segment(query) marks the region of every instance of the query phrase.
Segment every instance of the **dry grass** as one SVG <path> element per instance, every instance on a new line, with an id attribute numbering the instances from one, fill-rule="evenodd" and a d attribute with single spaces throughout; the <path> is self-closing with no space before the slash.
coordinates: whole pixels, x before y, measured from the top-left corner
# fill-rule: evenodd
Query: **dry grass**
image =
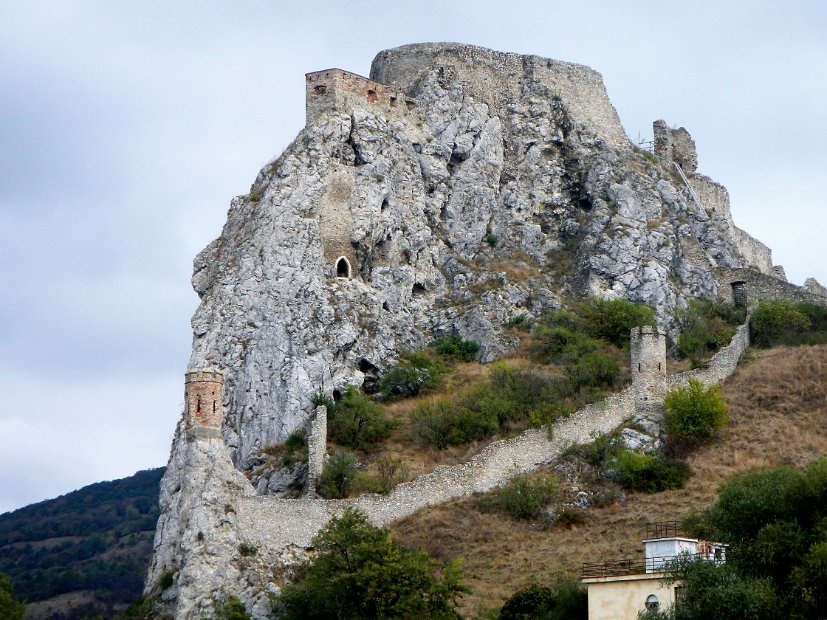
<path id="1" fill-rule="evenodd" d="M 474 498 L 466 498 L 420 512 L 392 526 L 394 539 L 415 548 L 422 548 L 442 559 L 463 556 L 467 584 L 473 592 L 463 600 L 463 612 L 473 618 L 479 611 L 498 607 L 511 593 L 534 582 L 551 583 L 559 573 L 577 574 L 582 562 L 638 556 L 645 522 L 681 519 L 691 511 L 711 505 L 722 482 L 733 475 L 753 468 L 777 466 L 783 462 L 799 466 L 827 453 L 827 346 L 775 349 L 751 354 L 752 362 L 741 369 L 725 384 L 724 391 L 730 407 L 731 423 L 714 443 L 688 457 L 695 473 L 684 488 L 651 495 L 629 493 L 625 502 L 587 511 L 588 525 L 573 528 L 544 530 L 541 526 L 518 522 L 493 514 L 483 514 L 476 509 Z"/>
<path id="2" fill-rule="evenodd" d="M 360 460 L 366 463 L 365 471 L 371 474 L 376 474 L 375 464 L 378 459 L 385 457 L 401 459 L 408 467 L 411 478 L 430 472 L 439 465 L 453 465 L 467 461 L 494 439 L 458 446 L 453 446 L 443 450 L 424 448 L 417 439 L 411 427 L 411 414 L 421 403 L 436 399 L 446 398 L 475 384 L 485 381 L 488 376 L 488 367 L 477 363 L 456 363 L 439 390 L 422 397 L 399 400 L 382 405 L 386 415 L 396 423 L 396 427 L 390 437 L 367 452 L 360 452 Z"/>

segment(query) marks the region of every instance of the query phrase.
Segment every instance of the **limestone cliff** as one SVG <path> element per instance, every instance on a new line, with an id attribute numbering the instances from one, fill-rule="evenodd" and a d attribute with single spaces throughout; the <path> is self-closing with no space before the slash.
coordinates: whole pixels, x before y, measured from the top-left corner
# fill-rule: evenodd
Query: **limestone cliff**
<path id="1" fill-rule="evenodd" d="M 482 361 L 490 361 L 514 346 L 500 326 L 517 315 L 535 315 L 560 305 L 562 296 L 598 295 L 646 302 L 656 308 L 660 322 L 668 329 L 674 309 L 693 297 L 717 295 L 724 269 L 751 267 L 766 272 L 772 268 L 769 250 L 733 226 L 725 189 L 680 163 L 693 162 L 694 143 L 664 127 L 660 161 L 630 144 L 597 72 L 580 65 L 453 44 L 403 46 L 376 55 L 369 80 L 336 69 L 307 75 L 307 125 L 283 154 L 260 172 L 248 194 L 233 199 L 223 231 L 195 260 L 193 285 L 202 300 L 192 322 L 194 337 L 190 367 L 217 366 L 225 371 L 223 441 L 228 450 L 218 482 L 197 484 L 186 470 L 220 460 L 211 450 L 189 448 L 179 432 L 164 484 L 163 513 L 149 587 L 166 571 L 181 569 L 205 544 L 188 524 L 200 508 L 199 484 L 251 494 L 252 487 L 232 472 L 248 467 L 258 448 L 280 442 L 308 421 L 313 394 L 371 382 L 406 350 L 420 348 L 439 335 L 455 332 L 480 342 Z M 230 533 L 232 514 L 222 515 L 217 498 L 206 514 Z M 213 546 L 238 544 L 229 533 Z"/>

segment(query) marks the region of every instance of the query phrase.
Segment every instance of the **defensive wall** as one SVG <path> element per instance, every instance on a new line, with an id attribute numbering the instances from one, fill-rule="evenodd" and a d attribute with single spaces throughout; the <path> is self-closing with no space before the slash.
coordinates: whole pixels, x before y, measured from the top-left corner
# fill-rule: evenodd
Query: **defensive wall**
<path id="1" fill-rule="evenodd" d="M 600 73 L 586 66 L 535 56 L 500 52 L 475 46 L 452 43 L 429 43 L 408 45 L 382 51 L 373 60 L 370 75 L 373 80 L 388 85 L 393 89 L 414 95 L 418 84 L 430 70 L 439 69 L 448 77 L 458 79 L 467 94 L 488 105 L 491 113 L 504 120 L 510 116 L 508 105 L 519 100 L 523 89 L 533 83 L 547 88 L 551 95 L 561 99 L 573 121 L 581 124 L 607 143 L 618 149 L 630 148 L 630 144 L 616 111 L 609 99 Z"/>
<path id="2" fill-rule="evenodd" d="M 239 539 L 254 541 L 259 545 L 262 559 L 276 561 L 291 549 L 309 547 L 313 536 L 331 520 L 350 507 L 362 510 L 375 525 L 382 526 L 410 515 L 421 509 L 474 493 L 488 491 L 557 458 L 572 445 L 589 443 L 598 435 L 609 433 L 637 413 L 636 402 L 639 386 L 633 385 L 624 390 L 583 408 L 552 426 L 551 439 L 547 428 L 531 429 L 514 438 L 494 442 L 466 463 L 441 467 L 410 482 L 399 484 L 387 495 L 368 494 L 348 500 L 326 500 L 307 497 L 292 500 L 261 496 L 240 496 L 235 506 Z M 746 324 L 739 327 L 731 342 L 714 356 L 707 367 L 662 378 L 668 388 L 685 385 L 691 377 L 708 385 L 722 381 L 733 373 L 740 357 L 749 344 L 749 330 Z M 648 341 L 666 340 L 658 331 L 650 329 Z M 658 346 L 650 365 L 656 365 L 660 355 Z M 661 374 L 649 373 L 648 380 Z"/>
<path id="3" fill-rule="evenodd" d="M 722 298 L 729 303 L 735 303 L 736 299 L 734 291 L 742 290 L 743 297 L 741 302 L 751 306 L 760 301 L 783 300 L 789 300 L 798 303 L 810 303 L 827 306 L 827 297 L 818 293 L 818 288 L 812 285 L 806 288 L 795 285 L 781 279 L 750 269 L 735 269 L 726 271 L 724 281 L 730 283 L 731 287 L 721 287 Z"/>
<path id="4" fill-rule="evenodd" d="M 409 111 L 417 108 L 415 99 L 404 94 L 395 92 L 386 85 L 341 69 L 333 68 L 306 74 L 306 124 L 310 125 L 326 113 L 337 112 L 349 112 L 355 108 L 366 108 L 374 110 L 384 116 L 404 118 Z"/>

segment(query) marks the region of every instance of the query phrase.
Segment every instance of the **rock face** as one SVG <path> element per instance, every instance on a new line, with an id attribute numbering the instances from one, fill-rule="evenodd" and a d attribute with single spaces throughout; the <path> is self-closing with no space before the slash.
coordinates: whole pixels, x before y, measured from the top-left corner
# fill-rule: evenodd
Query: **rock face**
<path id="1" fill-rule="evenodd" d="M 373 381 L 405 351 L 420 348 L 438 336 L 455 332 L 481 343 L 481 361 L 491 361 L 514 346 L 500 326 L 519 315 L 536 315 L 559 306 L 564 296 L 600 295 L 646 302 L 656 308 L 661 326 L 669 331 L 674 309 L 695 296 L 717 296 L 723 270 L 750 266 L 766 273 L 772 267 L 769 250 L 732 224 L 725 188 L 696 173 L 684 152 L 695 144 L 687 134 L 671 140 L 660 161 L 630 144 L 597 72 L 580 65 L 453 44 L 411 45 L 378 53 L 368 79 L 335 69 L 307 75 L 307 125 L 283 154 L 260 172 L 248 195 L 233 199 L 223 231 L 194 261 L 193 287 L 202 300 L 193 318 L 192 368 L 220 367 L 224 374 L 222 438 L 191 445 L 178 433 L 165 479 L 150 589 L 164 573 L 187 565 L 186 554 L 216 559 L 240 544 L 229 534 L 197 539 L 196 519 L 226 530 L 233 517 L 219 506 L 227 492 L 254 493 L 240 471 L 251 466 L 259 449 L 282 441 L 309 421 L 313 396 Z M 175 588 L 180 601 L 188 600 L 187 587 L 197 579 L 241 579 L 241 573 L 181 571 Z M 678 152 L 685 178 L 671 163 Z M 259 492 L 282 485 L 257 482 Z M 203 504 L 193 486 L 204 489 Z"/>

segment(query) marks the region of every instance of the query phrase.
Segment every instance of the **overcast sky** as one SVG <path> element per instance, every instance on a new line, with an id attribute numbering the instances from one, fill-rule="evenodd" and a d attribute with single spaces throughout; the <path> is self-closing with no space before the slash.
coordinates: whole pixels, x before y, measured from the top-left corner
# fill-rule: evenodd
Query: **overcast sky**
<path id="1" fill-rule="evenodd" d="M 630 138 L 650 138 L 653 119 L 688 128 L 697 142 L 700 171 L 729 187 L 736 223 L 771 247 L 793 283 L 812 275 L 827 284 L 824 245 L 827 146 L 827 27 L 823 2 L 516 1 L 370 2 L 67 1 L 3 0 L 0 4 L 0 462 L 0 513 L 90 484 L 166 463 L 174 427 L 183 405 L 183 377 L 190 350 L 189 319 L 199 301 L 189 285 L 192 257 L 220 232 L 231 197 L 247 192 L 260 167 L 290 144 L 304 122 L 304 73 L 335 66 L 367 76 L 373 55 L 383 49 L 414 42 L 455 41 L 586 64 L 599 71 Z"/>

